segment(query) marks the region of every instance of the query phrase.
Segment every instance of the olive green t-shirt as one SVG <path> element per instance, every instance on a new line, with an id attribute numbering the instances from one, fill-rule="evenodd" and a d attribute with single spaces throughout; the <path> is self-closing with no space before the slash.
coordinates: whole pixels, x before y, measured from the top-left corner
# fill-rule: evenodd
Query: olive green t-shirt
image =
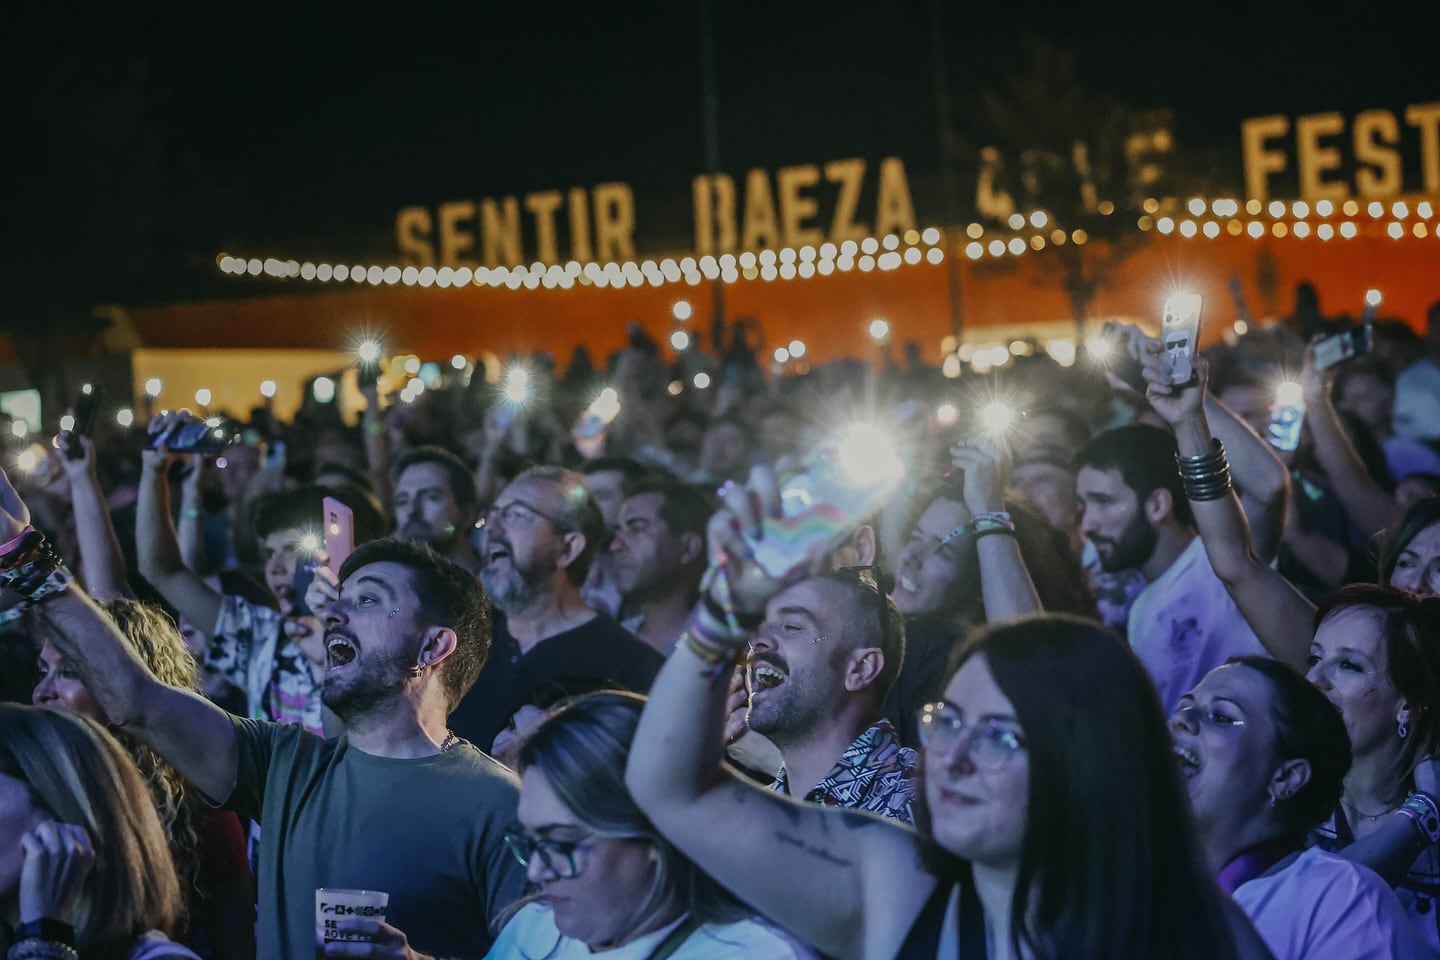
<path id="1" fill-rule="evenodd" d="M 524 871 L 508 852 L 502 836 L 515 822 L 519 783 L 509 770 L 467 742 L 429 758 L 385 759 L 350 746 L 346 737 L 325 740 L 294 725 L 237 718 L 238 783 L 223 805 L 261 824 L 258 869 L 258 956 L 278 960 L 307 960 L 315 956 L 315 889 L 322 887 L 386 891 L 390 897 L 385 920 L 405 933 L 414 950 L 440 957 L 482 957 L 490 947 L 489 923 L 523 892 Z"/>

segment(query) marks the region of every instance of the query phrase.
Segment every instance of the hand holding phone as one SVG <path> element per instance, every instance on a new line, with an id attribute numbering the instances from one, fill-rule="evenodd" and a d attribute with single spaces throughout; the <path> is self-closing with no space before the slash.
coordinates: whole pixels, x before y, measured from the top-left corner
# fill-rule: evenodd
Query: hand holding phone
<path id="1" fill-rule="evenodd" d="M 236 438 L 237 434 L 233 425 L 222 424 L 212 427 L 207 423 L 187 414 L 175 414 L 170 421 L 147 438 L 146 449 L 153 450 L 163 446 L 171 453 L 208 455 L 217 453 Z"/>
<path id="2" fill-rule="evenodd" d="M 87 384 L 80 392 L 72 409 L 73 424 L 70 430 L 60 432 L 57 436 L 57 442 L 66 458 L 73 461 L 84 459 L 85 451 L 79 439 L 90 437 L 93 432 L 103 392 L 101 388 Z"/>
<path id="3" fill-rule="evenodd" d="M 1372 326 L 1368 323 L 1363 323 L 1357 327 L 1326 337 L 1314 345 L 1314 364 L 1316 372 L 1322 372 L 1350 360 L 1368 354 L 1372 347 Z"/>

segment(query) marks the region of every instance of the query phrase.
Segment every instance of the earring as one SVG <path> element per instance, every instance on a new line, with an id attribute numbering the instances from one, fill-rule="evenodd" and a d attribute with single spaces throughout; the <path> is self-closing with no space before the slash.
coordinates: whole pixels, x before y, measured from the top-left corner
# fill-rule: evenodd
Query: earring
<path id="1" fill-rule="evenodd" d="M 425 670 L 425 665 L 417 663 L 407 671 L 412 678 L 418 678 L 423 677 Z"/>
<path id="2" fill-rule="evenodd" d="M 1402 720 L 1397 722 L 1397 733 L 1400 739 L 1405 739 L 1408 735 L 1408 727 L 1405 721 Z"/>

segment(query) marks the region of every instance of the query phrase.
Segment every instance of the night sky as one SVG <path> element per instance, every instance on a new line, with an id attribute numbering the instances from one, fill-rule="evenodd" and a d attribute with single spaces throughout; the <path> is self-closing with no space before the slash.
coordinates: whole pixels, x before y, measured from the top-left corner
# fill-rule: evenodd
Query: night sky
<path id="1" fill-rule="evenodd" d="M 386 37 L 357 13 L 288 13 L 253 43 L 178 43 L 118 54 L 136 71 L 117 84 L 86 55 L 67 62 L 13 61 L 4 68 L 13 94 L 5 109 L 21 164 L 10 206 L 19 223 L 42 221 L 38 236 L 10 239 L 11 251 L 68 244 L 101 258 L 110 243 L 145 250 L 111 280 L 133 302 L 217 295 L 213 256 L 222 249 L 248 255 L 394 257 L 393 214 L 404 206 L 621 180 L 633 186 L 644 218 L 647 202 L 688 215 L 690 178 L 703 170 L 697 8 L 678 3 L 571 7 L 541 4 L 394 7 L 395 31 Z M 1146 23 L 1098 17 L 1081 5 L 950 5 L 943 6 L 944 46 L 958 122 L 973 94 L 1026 63 L 1026 36 L 1043 36 L 1074 53 L 1078 78 L 1086 87 L 1135 106 L 1174 108 L 1178 148 L 1210 151 L 1239 172 L 1239 121 L 1249 116 L 1404 107 L 1440 97 L 1435 14 L 1385 14 L 1375 3 L 1361 7 L 1372 23 L 1316 23 L 1317 14 L 1269 13 L 1224 23 L 1217 8 L 1186 17 L 1172 7 Z M 918 0 L 793 6 L 716 3 L 721 168 L 733 173 L 854 156 L 902 156 L 913 179 L 932 175 L 938 164 L 929 4 Z M 92 131 L 98 117 L 138 116 L 109 152 Z M 10 257 L 7 270 L 25 269 L 24 257 Z M 130 164 L 136 184 L 113 172 Z"/>

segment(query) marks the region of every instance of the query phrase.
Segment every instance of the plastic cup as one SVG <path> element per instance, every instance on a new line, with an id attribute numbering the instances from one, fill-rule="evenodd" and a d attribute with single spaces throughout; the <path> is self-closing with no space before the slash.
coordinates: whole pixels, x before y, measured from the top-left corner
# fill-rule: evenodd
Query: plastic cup
<path id="1" fill-rule="evenodd" d="M 339 930 L 339 921 L 366 918 L 384 921 L 389 896 L 387 892 L 351 889 L 317 888 L 315 913 L 316 929 L 316 957 L 323 958 L 326 943 L 349 941 L 369 942 L 371 937 L 362 933 Z"/>

